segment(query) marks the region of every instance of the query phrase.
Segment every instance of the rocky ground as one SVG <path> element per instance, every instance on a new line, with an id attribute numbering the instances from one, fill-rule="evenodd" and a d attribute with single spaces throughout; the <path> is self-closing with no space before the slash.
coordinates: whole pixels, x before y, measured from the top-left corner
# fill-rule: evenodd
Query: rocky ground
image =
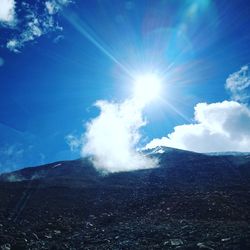
<path id="1" fill-rule="evenodd" d="M 250 250 L 250 155 L 228 156 L 210 156 L 172 149 L 166 149 L 166 154 L 156 155 L 160 160 L 160 167 L 155 169 L 104 175 L 98 173 L 87 159 L 82 159 L 49 164 L 34 168 L 28 168 L 12 173 L 0 176 L 0 250 L 51 249 L 61 250 L 66 249 L 76 250 L 81 249 L 115 250 L 158 249 L 213 249 Z"/>
<path id="2" fill-rule="evenodd" d="M 250 191 L 244 190 L 195 192 L 191 190 L 187 193 L 180 191 L 157 189 L 133 189 L 133 187 L 115 187 L 111 191 L 110 187 L 102 187 L 97 189 L 89 187 L 83 188 L 43 187 L 37 182 L 28 182 L 24 183 L 2 183 L 0 190 L 0 245 L 2 250 L 15 249 L 15 250 L 30 249 L 138 249 L 250 249 Z"/>

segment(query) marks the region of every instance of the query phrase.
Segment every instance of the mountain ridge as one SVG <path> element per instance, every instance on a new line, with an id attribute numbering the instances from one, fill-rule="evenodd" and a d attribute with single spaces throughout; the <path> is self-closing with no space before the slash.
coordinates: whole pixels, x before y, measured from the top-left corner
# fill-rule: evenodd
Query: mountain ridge
<path id="1" fill-rule="evenodd" d="M 165 148 L 161 147 L 156 150 L 149 151 L 149 150 L 143 152 L 150 157 L 157 158 L 159 162 L 159 166 L 155 168 L 121 172 L 113 173 L 107 173 L 99 172 L 95 168 L 90 158 L 82 158 L 71 161 L 60 161 L 35 167 L 24 168 L 13 172 L 1 174 L 0 181 L 14 182 L 21 181 L 33 181 L 37 180 L 42 181 L 44 185 L 81 186 L 86 184 L 95 186 L 100 184 L 105 185 L 113 180 L 113 182 L 117 182 L 116 178 L 120 179 L 120 182 L 124 187 L 128 181 L 135 186 L 141 185 L 140 180 L 147 179 L 147 184 L 143 185 L 171 186 L 170 183 L 174 186 L 179 185 L 178 182 L 182 179 L 183 187 L 188 188 L 188 186 L 198 186 L 200 187 L 208 185 L 212 186 L 225 185 L 239 185 L 250 181 L 250 158 L 246 155 L 210 155 L 171 148 Z M 158 152 L 164 149 L 164 152 Z"/>

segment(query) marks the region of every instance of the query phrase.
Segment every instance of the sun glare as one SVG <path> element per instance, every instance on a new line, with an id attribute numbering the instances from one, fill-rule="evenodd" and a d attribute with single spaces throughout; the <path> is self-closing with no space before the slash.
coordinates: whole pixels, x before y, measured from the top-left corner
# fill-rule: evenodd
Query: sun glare
<path id="1" fill-rule="evenodd" d="M 146 75 L 142 75 L 135 78 L 134 87 L 134 92 L 133 92 L 135 100 L 140 103 L 144 105 L 159 97 L 161 88 L 161 81 L 159 77 L 157 75 L 153 74 L 144 74 Z"/>

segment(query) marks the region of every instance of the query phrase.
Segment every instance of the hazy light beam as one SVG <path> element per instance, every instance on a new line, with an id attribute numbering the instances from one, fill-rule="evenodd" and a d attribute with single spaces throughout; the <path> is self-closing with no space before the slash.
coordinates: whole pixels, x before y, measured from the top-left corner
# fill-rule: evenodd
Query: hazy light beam
<path id="1" fill-rule="evenodd" d="M 73 25 L 74 28 L 78 31 L 94 45 L 104 54 L 120 67 L 120 68 L 130 76 L 132 77 L 132 75 L 128 69 L 127 67 L 126 67 L 103 46 L 96 40 L 98 39 L 94 37 L 94 34 L 93 35 L 90 33 L 95 33 L 89 28 L 86 23 L 79 19 L 79 17 L 74 14 L 71 14 L 67 13 L 65 14 L 64 15 L 65 19 L 69 21 L 69 23 Z"/>
<path id="2" fill-rule="evenodd" d="M 186 122 L 191 123 L 193 122 L 181 112 L 171 104 L 164 99 L 161 99 L 162 102 L 171 109 L 177 114 L 185 120 Z"/>

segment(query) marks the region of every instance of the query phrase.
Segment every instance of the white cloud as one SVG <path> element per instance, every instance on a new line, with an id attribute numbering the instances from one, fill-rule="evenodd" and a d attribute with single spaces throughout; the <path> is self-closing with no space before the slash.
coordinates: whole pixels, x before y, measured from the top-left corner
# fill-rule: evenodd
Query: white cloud
<path id="1" fill-rule="evenodd" d="M 200 152 L 231 151 L 250 151 L 250 109 L 243 104 L 233 101 L 222 101 L 224 102 L 212 103 L 213 104 L 200 103 L 195 106 L 194 124 L 188 124 L 177 126 L 175 127 L 173 132 L 162 138 L 154 139 L 146 145 L 146 148 L 154 148 L 158 146 L 165 146 Z"/>
<path id="2" fill-rule="evenodd" d="M 17 37 L 17 38 L 12 39 L 7 42 L 6 47 L 10 50 L 14 52 L 20 52 L 20 50 L 24 45 L 27 42 L 34 40 L 34 39 L 39 37 L 46 33 L 53 27 L 53 23 L 49 23 L 54 21 L 47 19 L 39 20 L 39 18 L 33 13 L 25 17 L 29 20 L 28 21 L 24 30 Z"/>
<path id="3" fill-rule="evenodd" d="M 4 22 L 2 23 L 12 25 L 15 21 L 15 4 L 16 4 L 14 0 L 0 0 L 0 22 Z"/>
<path id="4" fill-rule="evenodd" d="M 149 168 L 155 167 L 156 163 L 154 160 L 150 159 L 138 152 L 135 148 L 140 138 L 139 129 L 146 124 L 142 116 L 142 110 L 135 104 L 133 100 L 128 100 L 121 103 L 112 103 L 105 101 L 98 101 L 96 105 L 100 110 L 100 115 L 87 124 L 87 129 L 84 137 L 84 141 L 82 151 L 82 155 L 89 155 L 93 157 L 93 161 L 95 166 L 98 170 L 110 172 L 115 172 Z"/>
<path id="5" fill-rule="evenodd" d="M 46 1 L 45 4 L 46 7 L 49 14 L 51 15 L 55 13 L 56 11 L 56 7 L 54 3 L 55 2 L 50 1 Z"/>
<path id="6" fill-rule="evenodd" d="M 230 75 L 226 81 L 226 83 L 225 87 L 230 91 L 232 95 L 232 99 L 236 101 L 247 102 L 249 101 L 250 97 L 250 81 L 249 66 L 247 65 L 245 65 L 238 71 Z"/>
<path id="7" fill-rule="evenodd" d="M 46 16 L 40 17 L 37 13 L 30 11 L 31 13 L 27 14 L 25 18 L 25 25 L 21 33 L 19 34 L 14 38 L 9 40 L 6 45 L 7 48 L 14 52 L 19 52 L 22 47 L 23 47 L 26 42 L 32 41 L 41 36 L 55 29 L 56 29 L 54 22 L 54 20 L 52 16 L 44 15 Z"/>
<path id="8" fill-rule="evenodd" d="M 173 132 L 161 138 L 157 138 L 148 143 L 145 148 L 154 148 L 158 146 L 165 146 L 200 152 L 231 151 L 250 151 L 250 109 L 247 105 L 250 98 L 250 83 L 249 68 L 247 64 L 238 71 L 230 75 L 229 76 L 226 81 L 225 88 L 230 91 L 233 101 L 226 101 L 209 104 L 204 103 L 200 103 L 195 106 L 195 110 L 194 117 L 195 123 L 191 124 L 186 124 L 175 127 Z"/>
<path id="9" fill-rule="evenodd" d="M 18 40 L 14 39 L 10 40 L 9 40 L 6 45 L 6 46 L 9 50 L 17 53 L 18 52 L 20 51 L 16 48 L 19 48 L 20 46 Z"/>
<path id="10" fill-rule="evenodd" d="M 70 134 L 65 137 L 66 141 L 66 142 L 70 148 L 71 151 L 75 151 L 81 147 L 82 145 L 82 138 L 78 138 L 78 137 L 72 134 Z"/>
<path id="11" fill-rule="evenodd" d="M 9 17 L 8 23 L 12 23 L 15 28 L 12 35 L 6 40 L 6 47 L 10 50 L 14 52 L 20 52 L 21 48 L 27 43 L 35 40 L 43 35 L 53 31 L 60 31 L 63 29 L 58 24 L 56 18 L 58 13 L 66 6 L 72 1 L 68 0 L 54 0 L 42 2 L 38 3 L 43 5 L 42 8 L 37 8 L 37 5 L 30 4 L 24 1 L 20 4 L 19 8 L 19 12 L 22 11 L 22 16 L 18 17 L 18 22 L 15 22 L 14 26 L 15 15 L 14 10 L 15 6 L 15 2 L 13 1 L 0 0 L 1 1 L 12 3 L 12 12 L 14 13 L 11 18 Z"/>
<path id="12" fill-rule="evenodd" d="M 67 5 L 72 1 L 70 0 L 50 0 L 45 2 L 45 6 L 49 14 L 52 15 L 56 13 L 62 9 L 62 7 Z"/>

